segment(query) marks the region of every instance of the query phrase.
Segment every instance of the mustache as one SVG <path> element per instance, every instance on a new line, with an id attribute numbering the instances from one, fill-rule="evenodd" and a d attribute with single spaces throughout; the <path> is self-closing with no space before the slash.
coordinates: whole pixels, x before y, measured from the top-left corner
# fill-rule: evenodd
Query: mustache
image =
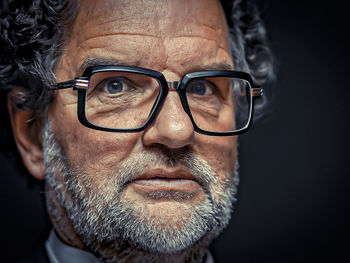
<path id="1" fill-rule="evenodd" d="M 213 182 L 216 175 L 212 170 L 206 161 L 195 156 L 190 148 L 186 146 L 178 149 L 171 149 L 163 145 L 154 145 L 147 148 L 138 154 L 134 155 L 120 164 L 116 170 L 114 178 L 116 180 L 115 183 L 120 189 L 132 181 L 137 179 L 148 170 L 160 167 L 163 168 L 171 168 L 180 167 L 190 173 L 201 186 L 208 189 Z"/>

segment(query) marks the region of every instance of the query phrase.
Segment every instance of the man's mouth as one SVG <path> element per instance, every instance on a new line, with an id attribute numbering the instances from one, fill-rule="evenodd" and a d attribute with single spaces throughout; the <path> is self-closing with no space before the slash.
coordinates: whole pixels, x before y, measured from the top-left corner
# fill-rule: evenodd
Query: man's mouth
<path id="1" fill-rule="evenodd" d="M 142 175 L 138 178 L 132 181 L 131 183 L 136 189 L 134 190 L 151 191 L 176 191 L 193 192 L 198 190 L 201 186 L 197 179 L 194 176 L 183 170 L 175 170 L 171 171 L 163 169 L 157 169 L 146 173 Z"/>

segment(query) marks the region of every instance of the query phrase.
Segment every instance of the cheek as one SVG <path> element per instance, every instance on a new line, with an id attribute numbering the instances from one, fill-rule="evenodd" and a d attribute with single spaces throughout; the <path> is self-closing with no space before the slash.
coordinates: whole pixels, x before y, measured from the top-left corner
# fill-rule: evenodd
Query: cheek
<path id="1" fill-rule="evenodd" d="M 211 167 L 219 176 L 222 181 L 227 175 L 231 175 L 231 171 L 233 171 L 234 166 L 237 159 L 237 136 L 218 137 L 210 136 L 200 136 L 201 142 L 197 145 L 199 145 L 198 150 L 200 153 L 200 157 L 207 161 Z"/>
<path id="2" fill-rule="evenodd" d="M 139 137 L 138 133 L 130 134 L 104 132 L 88 128 L 82 125 L 78 120 L 76 111 L 77 109 L 76 105 L 62 105 L 61 100 L 57 98 L 52 108 L 50 108 L 49 115 L 51 125 L 51 129 L 69 161 L 70 168 L 77 168 L 81 171 L 96 178 L 109 176 L 119 163 L 126 159 L 135 148 Z"/>
<path id="3" fill-rule="evenodd" d="M 205 145 L 200 150 L 207 156 L 200 156 L 206 160 L 212 169 L 216 174 L 216 178 L 213 178 L 213 182 L 210 189 L 212 200 L 217 203 L 223 200 L 228 197 L 228 189 L 232 187 L 231 183 L 234 175 L 234 170 L 237 159 L 237 136 L 230 136 L 228 137 L 216 137 L 204 138 L 206 142 L 202 144 Z"/>
<path id="4" fill-rule="evenodd" d="M 198 156 L 208 162 L 209 165 L 216 174 L 216 178 L 214 178 L 212 188 L 212 197 L 214 201 L 222 198 L 221 194 L 226 192 L 226 187 L 233 187 L 227 182 L 231 182 L 234 174 L 234 169 L 237 159 L 237 136 L 219 137 L 214 137 L 208 136 L 203 138 L 201 146 L 198 150 L 201 154 Z"/>

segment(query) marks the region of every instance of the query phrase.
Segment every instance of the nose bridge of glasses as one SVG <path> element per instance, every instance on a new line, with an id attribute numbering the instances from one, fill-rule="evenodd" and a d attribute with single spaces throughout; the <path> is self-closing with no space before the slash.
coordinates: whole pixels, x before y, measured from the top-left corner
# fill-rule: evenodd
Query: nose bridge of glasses
<path id="1" fill-rule="evenodd" d="M 181 81 L 167 81 L 168 89 L 170 91 L 177 92 L 178 96 L 170 96 L 172 97 L 171 101 L 172 100 L 176 97 L 178 97 L 179 101 L 172 105 L 177 105 L 176 107 L 180 108 L 185 112 L 188 114 L 189 114 L 188 110 L 186 110 L 186 107 L 183 96 L 180 95 L 182 94 L 176 91 L 178 91 L 178 88 L 180 84 L 181 86 Z M 170 101 L 166 102 L 169 103 L 169 102 Z M 179 103 L 181 104 L 176 104 Z M 169 95 L 169 93 L 167 94 Z M 168 97 L 169 100 L 169 96 Z M 175 100 L 177 100 L 176 98 Z"/>
<path id="2" fill-rule="evenodd" d="M 176 91 L 177 88 L 179 83 L 178 81 L 167 81 L 169 91 Z"/>
<path id="3" fill-rule="evenodd" d="M 167 81 L 168 89 L 170 91 L 177 92 L 178 90 L 179 85 L 181 85 L 181 81 Z M 184 102 L 184 98 L 180 95 L 182 94 L 178 93 L 180 101 L 184 111 L 188 114 L 188 110 L 187 112 L 186 107 L 184 104 L 187 104 Z"/>

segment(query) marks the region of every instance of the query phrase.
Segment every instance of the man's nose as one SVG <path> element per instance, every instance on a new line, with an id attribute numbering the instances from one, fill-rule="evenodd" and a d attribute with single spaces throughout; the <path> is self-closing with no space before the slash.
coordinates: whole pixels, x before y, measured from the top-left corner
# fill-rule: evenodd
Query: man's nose
<path id="1" fill-rule="evenodd" d="M 166 98 L 159 113 L 155 120 L 148 129 L 144 132 L 143 137 L 143 143 L 148 146 L 150 146 L 153 144 L 161 144 L 168 147 L 172 149 L 179 148 L 190 145 L 194 144 L 194 129 L 191 121 L 189 117 L 183 108 L 179 97 L 176 91 L 170 89 Z"/>

